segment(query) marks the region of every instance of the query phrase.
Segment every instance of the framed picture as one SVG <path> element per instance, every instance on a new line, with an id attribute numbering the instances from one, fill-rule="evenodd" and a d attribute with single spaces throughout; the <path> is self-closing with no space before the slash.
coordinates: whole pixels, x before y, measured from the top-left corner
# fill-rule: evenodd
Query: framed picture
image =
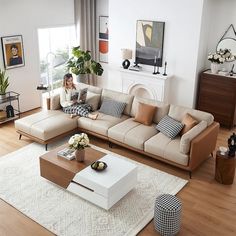
<path id="1" fill-rule="evenodd" d="M 160 67 L 162 66 L 163 54 L 164 32 L 165 24 L 164 22 L 150 21 L 143 20 L 139 20 L 137 21 L 136 32 L 136 56 L 135 61 L 138 65 L 138 63 L 148 65 L 154 65 L 154 64 Z"/>
<path id="2" fill-rule="evenodd" d="M 108 16 L 99 16 L 99 61 L 102 62 L 108 63 L 108 49 L 109 35 L 108 20 Z"/>
<path id="3" fill-rule="evenodd" d="M 24 59 L 23 44 L 23 40 L 21 35 L 14 35 L 16 36 L 11 36 L 1 37 L 1 39 L 3 55 L 5 69 L 9 69 L 24 66 L 25 64 Z"/>

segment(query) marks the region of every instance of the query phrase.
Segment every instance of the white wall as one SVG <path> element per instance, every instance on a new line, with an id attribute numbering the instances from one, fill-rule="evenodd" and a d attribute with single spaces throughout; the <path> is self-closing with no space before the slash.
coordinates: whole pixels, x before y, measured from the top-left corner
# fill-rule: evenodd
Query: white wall
<path id="1" fill-rule="evenodd" d="M 40 81 L 39 58 L 38 44 L 37 29 L 45 27 L 54 27 L 64 25 L 69 25 L 74 24 L 74 0 L 42 0 L 38 1 L 34 0 L 0 0 L 0 37 L 14 35 L 22 35 L 23 39 L 25 60 L 25 66 L 23 67 L 7 70 L 7 73 L 10 78 L 10 85 L 8 90 L 12 90 L 20 93 L 20 99 L 21 111 L 26 111 L 40 106 L 41 100 L 40 92 L 36 90 L 36 88 Z M 2 51 L 0 51 L 0 67 L 3 68 L 3 60 Z"/>
<path id="2" fill-rule="evenodd" d="M 175 75 L 171 82 L 171 93 L 170 102 L 176 104 L 192 107 L 194 102 L 194 91 L 199 43 L 203 2 L 203 0 L 194 1 L 184 0 L 172 1 L 174 0 L 167 0 L 163 1 L 159 0 L 148 0 L 144 1 L 140 0 L 133 1 L 129 0 L 110 0 L 109 5 L 109 30 L 110 34 L 109 61 L 111 68 L 120 68 L 121 62 L 122 63 L 120 49 L 123 48 L 128 48 L 135 49 L 136 31 L 136 20 L 142 20 L 165 21 L 164 60 L 168 61 L 167 72 L 169 74 Z M 115 83 L 120 75 L 117 70 L 113 69 L 109 76 Z M 116 88 L 119 89 L 121 85 L 117 85 Z"/>
<path id="3" fill-rule="evenodd" d="M 99 16 L 109 16 L 109 10 L 108 8 L 109 4 L 109 0 L 97 0 L 96 11 L 96 26 L 97 30 L 96 34 L 97 50 L 97 61 L 99 61 Z M 106 84 L 108 76 L 108 70 L 109 66 L 108 63 L 106 63 L 100 62 L 104 70 L 103 75 L 98 77 L 97 78 L 97 85 L 100 87 L 107 87 Z"/>
<path id="4" fill-rule="evenodd" d="M 230 25 L 231 24 L 233 24 L 236 30 L 236 13 L 235 15 L 236 7 L 236 1 L 234 0 L 229 0 L 225 1 L 221 0 L 211 0 L 211 14 L 212 16 L 210 20 L 210 24 L 211 26 L 209 30 L 209 37 L 207 47 L 208 54 L 210 52 L 214 52 L 216 51 L 216 47 L 219 41 L 224 34 L 227 29 Z M 205 59 L 205 67 L 208 68 L 210 67 L 210 62 Z M 227 34 L 227 36 L 232 37 L 233 37 L 232 30 L 231 28 L 231 34 Z M 227 67 L 227 64 L 224 66 Z"/>

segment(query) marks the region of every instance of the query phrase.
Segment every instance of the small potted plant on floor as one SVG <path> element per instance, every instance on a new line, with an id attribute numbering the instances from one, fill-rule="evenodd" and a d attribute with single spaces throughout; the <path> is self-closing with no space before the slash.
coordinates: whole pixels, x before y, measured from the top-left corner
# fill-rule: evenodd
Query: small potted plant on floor
<path id="1" fill-rule="evenodd" d="M 8 75 L 7 77 L 5 71 L 0 69 L 0 100 L 2 100 L 6 98 L 6 90 L 9 85 L 8 79 L 9 79 Z"/>
<path id="2" fill-rule="evenodd" d="M 92 59 L 90 50 L 85 51 L 81 50 L 80 46 L 78 46 L 72 48 L 72 56 L 67 62 L 67 69 L 71 72 L 79 77 L 79 81 L 82 82 L 86 82 L 86 78 L 88 74 L 92 74 L 96 75 L 101 76 L 103 72 L 103 68 L 102 68 L 101 64 Z"/>

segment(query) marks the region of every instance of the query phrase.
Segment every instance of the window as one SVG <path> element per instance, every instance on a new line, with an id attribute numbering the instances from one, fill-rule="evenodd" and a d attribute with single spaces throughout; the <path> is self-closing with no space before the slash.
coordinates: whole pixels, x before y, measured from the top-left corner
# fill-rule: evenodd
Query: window
<path id="1" fill-rule="evenodd" d="M 72 47 L 76 45 L 75 26 L 66 26 L 64 27 L 50 28 L 38 29 L 39 48 L 40 62 L 40 83 L 48 86 L 52 89 L 56 88 L 61 87 L 62 83 L 63 76 L 66 72 L 65 67 L 66 62 L 69 58 Z"/>

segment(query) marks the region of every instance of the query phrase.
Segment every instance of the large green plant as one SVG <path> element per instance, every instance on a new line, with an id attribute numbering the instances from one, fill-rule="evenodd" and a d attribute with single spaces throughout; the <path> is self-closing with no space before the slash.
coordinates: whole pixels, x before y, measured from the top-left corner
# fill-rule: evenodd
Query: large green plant
<path id="1" fill-rule="evenodd" d="M 67 69 L 76 75 L 85 74 L 89 74 L 102 75 L 103 71 L 101 64 L 93 60 L 91 56 L 91 52 L 87 50 L 88 51 L 84 51 L 80 49 L 80 46 L 78 46 L 72 48 L 72 55 L 73 55 L 67 62 Z"/>
<path id="2" fill-rule="evenodd" d="M 7 77 L 5 71 L 0 69 L 0 94 L 3 95 L 6 93 L 6 90 L 9 85 L 8 79 L 9 79 L 8 75 Z"/>

